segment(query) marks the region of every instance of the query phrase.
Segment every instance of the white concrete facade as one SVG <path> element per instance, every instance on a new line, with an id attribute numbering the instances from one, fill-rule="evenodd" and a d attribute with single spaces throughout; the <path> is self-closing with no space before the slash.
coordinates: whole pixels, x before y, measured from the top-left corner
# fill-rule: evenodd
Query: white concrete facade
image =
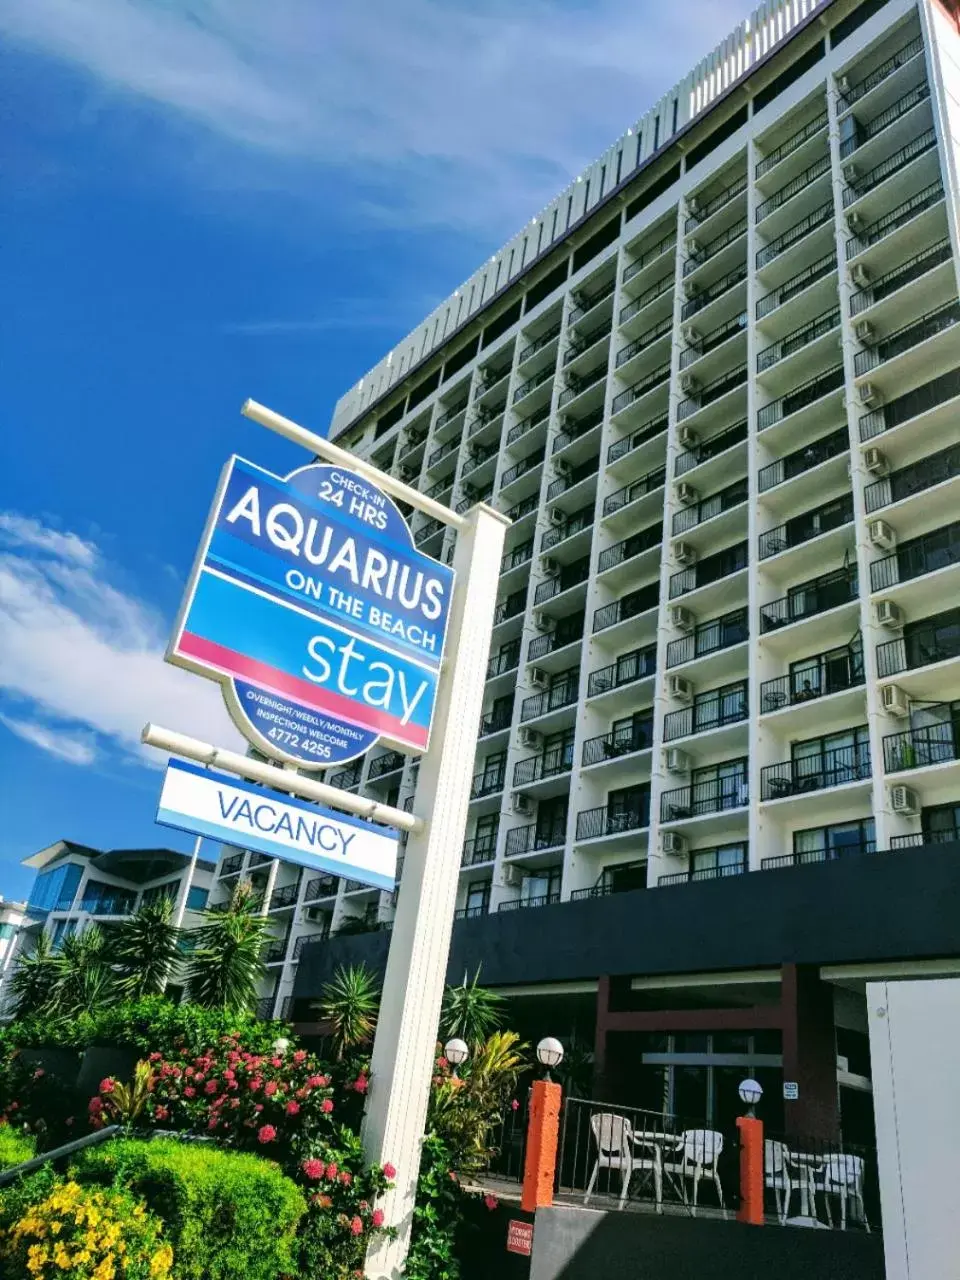
<path id="1" fill-rule="evenodd" d="M 960 293 L 956 138 L 960 123 L 960 35 L 934 2 L 834 3 L 767 6 L 765 20 L 787 15 L 769 61 L 732 75 L 708 105 L 651 144 L 663 103 L 639 123 L 641 168 L 533 268 L 516 269 L 492 306 L 442 340 L 385 383 L 381 364 L 338 404 L 332 427 L 339 443 L 459 510 L 482 498 L 510 516 L 457 910 L 465 916 L 647 885 L 650 889 L 880 849 L 920 858 L 924 842 L 956 837 L 960 823 L 960 425 Z M 279 929 L 266 1005 L 286 1010 L 303 936 L 390 924 L 392 896 L 280 868 L 270 909 Z M 326 780 L 411 808 L 417 762 L 377 750 Z M 412 524 L 421 549 L 449 560 L 454 533 L 418 514 Z M 663 102 L 686 102 L 700 68 Z M 234 855 L 220 871 L 238 875 L 245 855 Z"/>

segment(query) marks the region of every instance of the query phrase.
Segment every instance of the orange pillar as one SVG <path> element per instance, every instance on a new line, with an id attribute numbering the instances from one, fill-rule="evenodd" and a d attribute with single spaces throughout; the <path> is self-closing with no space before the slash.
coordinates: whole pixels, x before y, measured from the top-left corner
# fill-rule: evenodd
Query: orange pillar
<path id="1" fill-rule="evenodd" d="M 738 1221 L 754 1225 L 764 1225 L 764 1142 L 762 1121 L 752 1117 L 740 1116 L 736 1121 L 740 1136 L 740 1205 L 737 1215 Z"/>
<path id="2" fill-rule="evenodd" d="M 533 1084 L 528 1124 L 521 1206 L 525 1212 L 552 1205 L 558 1142 L 560 1105 L 562 1093 L 560 1084 L 540 1080 Z"/>

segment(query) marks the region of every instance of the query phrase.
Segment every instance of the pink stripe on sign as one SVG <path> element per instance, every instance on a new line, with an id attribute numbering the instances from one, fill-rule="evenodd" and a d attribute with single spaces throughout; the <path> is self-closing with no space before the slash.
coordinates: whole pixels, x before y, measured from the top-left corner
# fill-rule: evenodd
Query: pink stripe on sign
<path id="1" fill-rule="evenodd" d="M 429 733 L 424 727 L 411 724 L 403 725 L 399 719 L 375 708 L 363 706 L 344 696 L 334 693 L 308 681 L 298 678 L 184 630 L 177 648 L 178 652 L 226 675 L 244 680 L 279 696 L 286 696 L 352 725 L 384 734 L 417 748 L 426 749 Z"/>

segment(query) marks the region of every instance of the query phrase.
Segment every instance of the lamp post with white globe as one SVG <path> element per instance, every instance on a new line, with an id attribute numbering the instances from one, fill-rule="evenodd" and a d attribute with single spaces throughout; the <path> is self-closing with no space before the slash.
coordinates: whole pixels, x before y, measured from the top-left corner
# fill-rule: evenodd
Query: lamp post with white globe
<path id="1" fill-rule="evenodd" d="M 763 1094 L 763 1089 L 759 1082 L 751 1078 L 742 1080 L 738 1088 L 739 1097 L 743 1103 L 747 1105 L 746 1115 L 751 1118 L 756 1118 L 755 1108 Z"/>
<path id="2" fill-rule="evenodd" d="M 545 1069 L 545 1080 L 551 1081 L 550 1071 L 562 1062 L 564 1054 L 563 1046 L 555 1037 L 546 1037 L 538 1043 L 536 1052 L 538 1060 Z"/>
<path id="3" fill-rule="evenodd" d="M 457 1077 L 457 1068 L 467 1061 L 469 1054 L 469 1048 L 465 1041 L 459 1038 L 453 1038 L 444 1045 L 444 1055 L 453 1069 L 453 1076 Z"/>

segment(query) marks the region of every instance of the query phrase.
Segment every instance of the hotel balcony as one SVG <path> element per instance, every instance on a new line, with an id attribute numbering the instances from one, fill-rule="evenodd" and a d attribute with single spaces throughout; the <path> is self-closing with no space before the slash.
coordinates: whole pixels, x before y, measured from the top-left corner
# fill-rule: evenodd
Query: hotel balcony
<path id="1" fill-rule="evenodd" d="M 639 405 L 644 404 L 648 411 L 653 409 L 653 397 L 659 393 L 661 399 L 665 396 L 670 380 L 670 366 L 668 362 L 651 372 L 614 397 L 611 406 L 612 419 L 620 419 L 618 426 L 626 424 L 629 410 L 629 420 L 634 420 L 641 415 Z"/>
<path id="2" fill-rule="evenodd" d="M 478 731 L 478 740 L 490 737 L 509 730 L 512 722 L 512 706 L 501 708 L 481 716 Z"/>
<path id="3" fill-rule="evenodd" d="M 910 88 L 892 103 L 863 120 L 852 113 L 844 117 L 839 157 L 847 164 L 854 156 L 861 172 L 871 167 L 883 152 L 889 153 L 902 144 L 912 140 L 929 125 L 931 118 L 929 107 L 930 88 L 925 79 Z"/>
<path id="4" fill-rule="evenodd" d="M 336 896 L 338 882 L 336 876 L 322 875 L 309 880 L 305 889 L 304 902 L 308 903 Z"/>
<path id="5" fill-rule="evenodd" d="M 777 801 L 854 783 L 869 783 L 872 777 L 869 747 L 864 746 L 840 748 L 767 766 L 761 769 L 761 801 Z"/>
<path id="6" fill-rule="evenodd" d="M 746 569 L 748 561 L 748 544 L 743 541 L 701 559 L 694 564 L 671 575 L 669 579 L 669 599 L 673 602 L 725 580 Z M 709 612 L 711 608 L 730 599 L 731 593 L 728 585 L 698 597 L 697 608 L 704 612 Z"/>
<path id="7" fill-rule="evenodd" d="M 651 514 L 662 504 L 662 490 L 665 484 L 666 476 L 665 467 L 659 466 L 603 499 L 602 518 L 617 516 L 620 512 L 640 515 L 642 509 L 635 506 L 642 499 L 654 494 L 658 495 L 656 502 L 648 502 L 643 510 L 648 509 Z"/>
<path id="8" fill-rule="evenodd" d="M 528 789 L 534 784 L 559 778 L 570 773 L 573 765 L 574 751 L 572 742 L 568 745 L 551 748 L 520 760 L 514 766 L 512 785 L 514 789 Z M 549 789 L 553 791 L 565 789 L 565 783 L 563 787 Z"/>
<path id="9" fill-rule="evenodd" d="M 551 456 L 562 455 L 568 462 L 575 464 L 586 460 L 587 456 L 595 452 L 597 447 L 604 415 L 602 403 L 597 408 L 578 418 L 568 413 L 560 415 L 562 425 L 554 437 L 551 446 Z"/>
<path id="10" fill-rule="evenodd" d="M 746 870 L 747 856 L 747 846 L 745 842 L 732 842 L 719 848 L 702 848 L 692 849 L 689 854 L 689 865 L 686 871 L 660 876 L 657 882 L 657 888 L 668 887 L 717 879 L 743 874 Z M 710 855 L 709 864 L 698 867 L 694 864 L 696 859 L 703 859 Z M 731 857 L 729 861 L 719 861 L 721 856 Z"/>
<path id="11" fill-rule="evenodd" d="M 951 364 L 956 362 L 958 345 L 956 332 L 952 332 L 960 319 L 960 302 L 954 298 L 883 337 L 870 339 L 871 345 L 855 355 L 855 373 L 858 378 L 868 377 L 871 384 L 882 396 L 900 388 L 904 382 L 931 371 L 931 366 L 946 360 Z"/>
<path id="12" fill-rule="evenodd" d="M 768 152 L 763 142 L 761 146 L 765 153 L 756 163 L 754 173 L 757 186 L 764 190 L 772 186 L 776 178 L 784 174 L 787 167 L 782 163 L 790 157 L 794 157 L 787 176 L 792 177 L 794 172 L 804 167 L 809 154 L 825 142 L 828 119 L 826 111 L 821 111 Z M 780 175 L 772 173 L 779 168 Z"/>
<path id="13" fill-rule="evenodd" d="M 544 665 L 546 669 L 555 671 L 562 669 L 563 663 L 573 657 L 572 653 L 566 653 L 572 646 L 581 644 L 584 630 L 585 617 L 583 611 L 576 614 L 559 619 L 551 631 L 533 638 L 528 647 L 526 660 L 528 664 L 535 663 Z"/>
<path id="14" fill-rule="evenodd" d="M 268 911 L 272 911 L 289 908 L 295 906 L 299 892 L 299 881 L 274 889 L 269 901 Z"/>
<path id="15" fill-rule="evenodd" d="M 745 656 L 741 648 L 749 638 L 748 609 L 741 608 L 696 624 L 692 632 L 668 643 L 666 650 L 666 669 L 671 670 L 697 662 L 697 680 L 702 681 L 725 680 L 742 673 L 745 663 Z"/>
<path id="16" fill-rule="evenodd" d="M 941 613 L 925 617 L 908 624 L 904 636 L 879 644 L 876 651 L 878 677 L 882 679 L 953 661 L 960 657 L 960 612 L 954 608 Z M 918 692 L 921 696 L 929 684 L 929 676 L 918 681 L 897 681 L 910 693 Z M 945 678 L 943 671 L 938 671 L 934 676 L 941 681 Z"/>
<path id="17" fill-rule="evenodd" d="M 499 440 L 484 445 L 476 444 L 469 447 L 463 464 L 462 479 L 471 478 L 471 482 L 476 485 L 482 484 L 485 479 L 492 479 L 495 468 L 485 466 L 498 457 L 500 450 Z M 485 469 L 482 475 L 480 469 Z"/>
<path id="18" fill-rule="evenodd" d="M 636 619 L 657 609 L 659 605 L 659 582 L 652 582 L 626 595 L 620 599 L 598 608 L 594 612 L 592 630 L 595 635 Z M 655 618 L 651 621 L 655 626 Z"/>
<path id="19" fill-rule="evenodd" d="M 774 330 L 787 334 L 799 321 L 820 314 L 837 298 L 836 281 L 837 259 L 835 250 L 831 250 L 760 297 L 756 304 L 756 317 L 758 321 L 764 320 L 763 332 L 772 334 Z"/>
<path id="20" fill-rule="evenodd" d="M 837 532 L 850 525 L 854 518 L 853 497 L 848 492 L 813 509 L 796 515 L 782 524 L 760 534 L 758 540 L 758 555 L 761 561 L 778 557 L 777 568 L 788 566 L 791 573 L 802 572 L 822 562 L 824 556 L 831 557 L 846 539 Z M 803 555 L 790 554 L 800 547 L 807 547 Z M 837 535 L 828 541 L 824 542 L 825 536 L 832 533 Z"/>
<path id="21" fill-rule="evenodd" d="M 688 215 L 684 223 L 684 234 L 688 236 L 695 232 L 703 233 L 716 225 L 720 212 L 727 209 L 727 219 L 734 217 L 745 207 L 746 201 L 741 199 L 748 185 L 746 175 L 739 175 L 725 184 L 710 197 L 700 192 L 687 200 Z"/>
<path id="22" fill-rule="evenodd" d="M 664 438 L 668 423 L 667 415 L 660 415 L 638 428 L 630 434 L 614 442 L 609 446 L 607 454 L 607 466 L 612 474 L 642 465 L 640 458 L 654 460 L 652 442 L 659 441 L 658 454 L 662 459 Z M 646 445 L 651 445 L 650 450 L 642 450 Z"/>
<path id="23" fill-rule="evenodd" d="M 898 436 L 903 436 L 902 442 L 933 438 L 955 415 L 957 407 L 954 403 L 960 394 L 960 369 L 954 369 L 904 394 L 859 418 L 859 435 L 862 443 L 870 442 L 882 434 L 898 429 Z"/>
<path id="24" fill-rule="evenodd" d="M 569 901 L 577 901 L 592 898 L 602 897 L 621 892 L 626 892 L 647 888 L 647 861 L 632 861 L 616 864 L 604 868 L 594 885 L 571 892 Z"/>
<path id="25" fill-rule="evenodd" d="M 868 514 L 872 513 L 894 504 L 904 502 L 935 487 L 946 484 L 960 475 L 960 445 L 952 445 L 933 454 L 922 458 L 912 464 L 893 471 L 883 478 L 867 486 L 865 490 L 865 507 Z"/>
<path id="26" fill-rule="evenodd" d="M 535 909 L 559 903 L 561 899 L 559 890 L 555 890 L 549 893 L 505 900 L 498 903 L 497 908 L 498 912 L 527 909 Z"/>
<path id="27" fill-rule="evenodd" d="M 545 441 L 547 433 L 547 426 L 550 415 L 550 406 L 549 402 L 536 411 L 518 420 L 509 430 L 506 437 L 505 444 L 509 446 L 517 442 L 521 438 L 529 436 L 529 446 L 533 448 Z"/>
<path id="28" fill-rule="evenodd" d="M 865 217 L 875 216 L 890 199 L 893 178 L 898 175 L 898 195 L 905 185 L 924 188 L 938 175 L 939 165 L 935 130 L 930 128 L 864 172 L 854 172 L 859 166 L 848 164 L 843 166 L 847 184 L 843 191 L 843 204 L 845 212 L 855 209 Z"/>
<path id="29" fill-rule="evenodd" d="M 898 250 L 902 260 L 904 251 L 908 254 L 915 253 L 922 248 L 931 227 L 942 228 L 943 223 L 939 208 L 944 202 L 944 187 L 940 178 L 935 178 L 920 190 L 909 196 L 893 208 L 861 226 L 845 243 L 845 259 L 848 265 L 856 261 L 872 270 L 885 271 L 894 265 Z"/>
<path id="30" fill-rule="evenodd" d="M 688 533 L 699 525 L 713 520 L 721 514 L 742 507 L 748 498 L 748 480 L 744 477 L 703 499 L 679 510 L 673 516 L 671 530 L 672 537 L 677 537 Z M 711 535 L 717 537 L 722 536 L 715 528 Z"/>
<path id="31" fill-rule="evenodd" d="M 471 783 L 470 800 L 482 799 L 497 794 L 503 791 L 505 780 L 505 765 L 501 763 L 484 769 L 474 775 Z"/>
<path id="32" fill-rule="evenodd" d="M 678 453 L 675 459 L 674 476 L 680 478 L 701 467 L 706 468 L 706 463 L 715 463 L 709 469 L 708 483 L 718 483 L 743 473 L 746 451 L 738 447 L 746 442 L 748 434 L 748 424 L 746 420 L 742 420 L 717 432 Z M 703 478 L 697 477 L 701 482 L 708 477 L 706 469 Z"/>
<path id="33" fill-rule="evenodd" d="M 552 382 L 556 371 L 552 366 L 548 366 L 523 382 L 513 391 L 512 406 L 516 406 L 534 392 Z"/>
<path id="34" fill-rule="evenodd" d="M 865 316 L 875 323 L 895 322 L 905 302 L 921 291 L 909 288 L 917 281 L 925 281 L 923 292 L 925 298 L 929 296 L 927 286 L 939 292 L 941 287 L 956 286 L 952 270 L 944 270 L 946 264 L 952 263 L 952 249 L 949 239 L 939 239 L 904 262 L 900 262 L 850 296 L 850 313 L 853 318 Z"/>
<path id="35" fill-rule="evenodd" d="M 573 330 L 569 338 L 568 343 L 563 353 L 562 366 L 565 369 L 592 353 L 595 357 L 599 355 L 598 344 L 604 342 L 610 335 L 612 331 L 612 318 L 608 318 L 594 327 L 584 330 Z"/>
<path id="36" fill-rule="evenodd" d="M 709 690 L 696 696 L 692 705 L 665 715 L 663 725 L 663 742 L 667 743 L 698 735 L 711 733 L 744 723 L 748 717 L 748 686 L 746 680 Z"/>
<path id="37" fill-rule="evenodd" d="M 403 770 L 407 758 L 399 751 L 391 750 L 371 759 L 368 770 L 367 781 L 373 781 Z"/>
<path id="38" fill-rule="evenodd" d="M 637 558 L 648 552 L 659 549 L 662 544 L 662 522 L 658 520 L 601 552 L 598 561 L 598 574 L 606 575 L 605 582 L 608 586 L 615 587 L 640 572 L 640 567 L 637 563 Z M 655 557 L 654 562 L 659 564 L 659 557 Z"/>
<path id="39" fill-rule="evenodd" d="M 612 297 L 615 290 L 616 281 L 614 277 L 588 292 L 583 287 L 571 293 L 572 306 L 567 320 L 570 325 L 577 325 L 594 312 L 603 302 Z"/>
<path id="40" fill-rule="evenodd" d="M 459 436 L 454 436 L 431 453 L 428 458 L 425 475 L 429 473 L 438 467 L 440 463 L 454 455 L 459 449 L 461 441 Z"/>
<path id="41" fill-rule="evenodd" d="M 487 681 L 506 675 L 518 668 L 520 659 L 521 641 L 519 637 L 498 648 L 497 653 L 491 655 L 488 661 L 486 677 Z"/>
<path id="42" fill-rule="evenodd" d="M 567 593 L 585 584 L 589 578 L 590 558 L 589 554 L 563 566 L 535 588 L 534 605 L 538 607 Z M 577 594 L 576 598 L 566 602 L 582 606 L 586 593 L 585 589 Z"/>
<path id="43" fill-rule="evenodd" d="M 241 852 L 224 859 L 220 862 L 218 872 L 218 879 L 224 879 L 237 873 L 242 869 L 244 856 Z"/>
<path id="44" fill-rule="evenodd" d="M 761 407 L 757 415 L 757 432 L 766 432 L 778 424 L 789 421 L 791 431 L 799 430 L 807 417 L 819 415 L 822 419 L 822 402 L 834 395 L 839 402 L 844 386 L 844 372 L 841 364 L 819 373 L 787 394 Z M 775 448 L 772 436 L 767 447 Z M 776 432 L 772 434 L 778 438 L 784 433 Z"/>
<path id="45" fill-rule="evenodd" d="M 670 306 L 674 290 L 674 275 L 672 269 L 669 274 L 658 279 L 621 308 L 618 319 L 618 325 L 627 338 L 650 328 L 658 319 L 672 314 Z"/>
<path id="46" fill-rule="evenodd" d="M 845 699 L 840 696 L 862 689 L 865 681 L 862 650 L 859 646 L 844 644 L 831 649 L 793 660 L 790 674 L 763 681 L 760 686 L 760 715 L 776 715 L 778 728 L 783 728 L 787 720 L 789 732 L 819 725 L 828 714 L 836 714 L 842 709 L 864 704 L 860 695 Z M 822 703 L 822 699 L 833 699 L 829 713 Z"/>
<path id="47" fill-rule="evenodd" d="M 683 263 L 682 272 L 684 281 L 696 280 L 703 286 L 711 279 L 726 273 L 745 257 L 747 226 L 747 220 L 744 215 L 708 241 L 704 241 L 698 236 L 688 238 L 685 244 L 687 255 Z"/>
<path id="48" fill-rule="evenodd" d="M 960 562 L 960 520 L 900 543 L 894 553 L 870 563 L 870 590 L 874 593 L 882 592 L 891 594 L 902 607 L 925 609 L 945 600 L 957 598 L 959 575 L 954 569 Z M 925 513 L 935 520 L 935 512 Z"/>
<path id="49" fill-rule="evenodd" d="M 330 786 L 339 789 L 351 789 L 359 785 L 362 776 L 363 766 L 363 761 L 360 759 L 353 762 L 345 768 L 331 775 L 328 780 Z"/>
<path id="50" fill-rule="evenodd" d="M 675 234 L 672 230 L 624 267 L 621 274 L 622 292 L 629 297 L 642 288 L 645 282 L 645 275 L 655 263 L 661 262 L 667 254 L 672 254 L 675 250 L 677 241 Z M 634 252 L 629 247 L 627 252 Z"/>
<path id="51" fill-rule="evenodd" d="M 562 462 L 554 464 L 561 474 L 549 484 L 546 493 L 546 502 L 555 502 L 563 495 L 572 495 L 566 500 L 572 507 L 577 502 L 583 503 L 586 498 L 588 487 L 592 489 L 592 485 L 588 486 L 587 482 L 597 475 L 599 468 L 599 457 L 594 457 L 577 466 Z M 580 489 L 574 497 L 573 491 Z"/>
<path id="52" fill-rule="evenodd" d="M 820 152 L 805 168 L 787 181 L 775 192 L 756 204 L 755 219 L 759 232 L 768 243 L 797 224 L 800 219 L 818 210 L 829 196 L 831 188 L 831 161 L 827 147 L 821 143 Z"/>
<path id="53" fill-rule="evenodd" d="M 523 346 L 518 353 L 517 362 L 517 371 L 526 370 L 531 376 L 534 371 L 529 365 L 535 357 L 539 357 L 538 365 L 544 365 L 551 361 L 555 362 L 555 351 L 551 352 L 549 348 L 559 337 L 562 327 L 562 323 L 558 320 L 549 325 L 544 331 Z"/>
<path id="54" fill-rule="evenodd" d="M 887 773 L 931 767 L 957 761 L 960 757 L 960 741 L 958 741 L 957 728 L 951 716 L 949 705 L 945 704 L 942 709 L 947 718 L 940 722 L 884 736 L 883 741 L 884 762 Z M 937 708 L 924 708 L 931 712 Z"/>
<path id="55" fill-rule="evenodd" d="M 572 541 L 580 534 L 592 530 L 594 522 L 594 503 L 591 502 L 568 515 L 562 511 L 557 514 L 561 517 L 561 523 L 555 523 L 542 534 L 540 551 L 544 554 L 562 546 L 565 554 L 578 554 L 590 545 L 592 535 Z"/>
<path id="56" fill-rule="evenodd" d="M 849 85 L 842 91 L 841 101 L 848 109 L 869 95 L 881 85 L 885 83 L 896 84 L 903 74 L 902 69 L 919 63 L 919 74 L 923 74 L 923 37 L 917 36 L 906 43 L 867 75 Z"/>
<path id="57" fill-rule="evenodd" d="M 609 365 L 605 354 L 600 362 L 582 373 L 566 372 L 564 376 L 565 388 L 558 397 L 558 408 L 567 410 L 593 389 L 592 401 L 597 401 L 602 404 L 604 387 Z M 586 403 L 584 398 L 584 408 Z"/>
<path id="58" fill-rule="evenodd" d="M 765 858 L 761 860 L 761 870 L 781 869 L 788 867 L 808 865 L 831 861 L 841 857 L 855 856 L 876 853 L 876 842 L 872 840 L 861 840 L 840 845 L 829 846 L 825 844 L 809 849 L 793 851 L 789 853 Z"/>
<path id="59" fill-rule="evenodd" d="M 504 598 L 498 601 L 495 607 L 493 626 L 497 627 L 513 619 L 521 616 L 525 612 L 527 593 L 527 589 L 525 587 L 519 590 L 514 591 Z"/>
<path id="60" fill-rule="evenodd" d="M 545 448 L 541 446 L 507 469 L 502 475 L 499 491 L 499 495 L 506 495 L 508 490 L 524 478 L 528 477 L 523 491 L 539 491 L 540 476 L 539 469 L 543 464 L 545 456 Z M 511 498 L 519 496 L 520 492 L 519 486 L 510 496 Z"/>
<path id="61" fill-rule="evenodd" d="M 772 498 L 765 497 L 764 503 L 765 507 L 779 506 L 788 501 L 797 501 L 800 495 L 821 493 L 828 475 L 833 478 L 835 469 L 824 468 L 824 464 L 834 459 L 846 456 L 849 451 L 849 430 L 844 426 L 819 437 L 761 468 L 758 473 L 758 489 L 760 494 L 767 495 L 770 491 L 803 475 L 810 476 L 803 486 L 797 485 Z"/>
<path id="62" fill-rule="evenodd" d="M 461 860 L 461 867 L 466 868 L 488 863 L 494 861 L 497 839 L 497 832 L 490 832 L 464 841 Z"/>
<path id="63" fill-rule="evenodd" d="M 649 788 L 637 803 L 623 806 L 613 806 L 605 805 L 578 812 L 576 820 L 576 842 L 583 842 L 621 836 L 634 832 L 645 831 L 649 825 Z"/>
<path id="64" fill-rule="evenodd" d="M 747 760 L 723 762 L 725 764 L 742 764 L 742 773 L 734 776 L 693 783 L 661 793 L 661 822 L 666 823 L 686 822 L 692 819 L 743 809 L 749 804 L 747 780 Z"/>
<path id="65" fill-rule="evenodd" d="M 795 222 L 757 251 L 755 260 L 757 273 L 764 272 L 768 279 L 780 274 L 785 282 L 823 257 L 829 246 L 828 230 L 832 228 L 834 220 L 834 200 L 830 199 Z"/>
<path id="66" fill-rule="evenodd" d="M 654 677 L 656 673 L 657 647 L 653 644 L 642 648 L 634 649 L 622 655 L 613 663 L 589 674 L 587 689 L 587 699 L 598 698 L 646 679 Z"/>
<path id="67" fill-rule="evenodd" d="M 615 369 L 624 377 L 639 373 L 645 359 L 651 363 L 662 360 L 662 353 L 659 349 L 672 332 L 673 322 L 672 315 L 662 319 L 617 351 L 615 359 Z"/>
<path id="68" fill-rule="evenodd" d="M 500 569 L 501 580 L 512 572 L 529 564 L 533 557 L 534 539 L 530 538 L 504 553 L 501 558 Z"/>
<path id="69" fill-rule="evenodd" d="M 576 705 L 579 695 L 579 666 L 574 666 L 563 672 L 556 673 L 551 680 L 550 688 L 523 699 L 520 710 L 520 724 L 526 724 L 566 708 Z"/>
<path id="70" fill-rule="evenodd" d="M 701 380 L 708 381 L 726 364 L 732 360 L 738 364 L 742 363 L 746 345 L 745 341 L 747 317 L 745 313 L 739 312 L 703 334 L 689 325 L 684 327 L 683 338 L 686 345 L 680 355 L 679 366 L 680 371 L 694 370 Z"/>
<path id="71" fill-rule="evenodd" d="M 686 323 L 700 314 L 702 324 L 709 329 L 712 322 L 708 317 L 713 315 L 713 305 L 723 298 L 731 299 L 731 292 L 743 283 L 747 277 L 747 265 L 743 263 L 736 266 L 708 286 L 694 292 L 681 306 L 681 320 Z M 690 281 L 687 288 L 693 290 L 697 281 Z M 735 296 L 738 303 L 741 299 L 741 293 Z M 719 321 L 719 315 L 713 318 Z"/>
<path id="72" fill-rule="evenodd" d="M 835 337 L 840 325 L 841 315 L 839 307 L 833 307 L 809 319 L 777 340 L 761 348 L 757 354 L 757 371 L 764 376 L 762 380 L 767 390 L 776 393 L 782 386 L 793 385 L 808 377 L 818 363 L 822 363 L 824 353 L 832 347 L 831 337 Z"/>
<path id="73" fill-rule="evenodd" d="M 506 859 L 529 854 L 537 854 L 562 848 L 566 840 L 566 817 L 562 821 L 536 822 L 507 830 L 504 854 Z"/>
<path id="74" fill-rule="evenodd" d="M 840 568 L 798 584 L 791 588 L 786 596 L 761 605 L 760 610 L 761 632 L 765 635 L 787 626 L 801 622 L 831 610 L 858 603 L 859 598 L 856 568 Z"/>
<path id="75" fill-rule="evenodd" d="M 746 408 L 746 395 L 745 390 L 748 378 L 748 368 L 744 364 L 723 373 L 705 385 L 699 385 L 698 380 L 688 374 L 681 377 L 681 386 L 690 393 L 677 406 L 677 420 L 703 429 L 707 423 L 729 411 L 731 406 L 720 403 L 727 397 L 732 396 L 743 388 L 745 393 L 737 399 L 744 402 L 737 409 L 738 415 Z"/>
<path id="76" fill-rule="evenodd" d="M 583 745 L 582 764 L 586 767 L 620 760 L 624 757 L 651 749 L 653 741 L 653 712 L 636 713 L 630 722 L 605 734 L 585 740 Z"/>

